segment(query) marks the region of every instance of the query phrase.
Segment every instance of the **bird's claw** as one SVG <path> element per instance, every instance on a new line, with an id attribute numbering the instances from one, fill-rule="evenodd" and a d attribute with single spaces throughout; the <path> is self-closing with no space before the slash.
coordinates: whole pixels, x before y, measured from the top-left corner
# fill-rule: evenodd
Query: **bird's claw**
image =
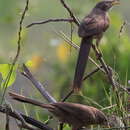
<path id="1" fill-rule="evenodd" d="M 98 61 L 102 56 L 102 53 L 98 52 L 96 55 Z"/>

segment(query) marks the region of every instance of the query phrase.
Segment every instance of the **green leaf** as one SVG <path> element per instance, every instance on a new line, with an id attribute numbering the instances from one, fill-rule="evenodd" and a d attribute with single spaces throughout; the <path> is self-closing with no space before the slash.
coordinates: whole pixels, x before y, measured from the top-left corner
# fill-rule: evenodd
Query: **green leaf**
<path id="1" fill-rule="evenodd" d="M 2 76 L 2 82 L 0 87 L 2 88 L 6 87 L 5 84 L 7 84 L 7 87 L 11 86 L 14 82 L 16 78 L 16 69 L 17 69 L 18 65 L 16 65 L 13 67 L 13 70 L 10 76 L 9 81 L 6 80 L 8 75 L 10 72 L 12 66 L 11 64 L 0 64 L 0 72 Z M 5 83 L 5 82 L 7 82 Z M 7 83 L 8 82 L 8 83 Z"/>
<path id="2" fill-rule="evenodd" d="M 64 124 L 64 130 L 70 130 L 70 126 L 68 124 Z"/>

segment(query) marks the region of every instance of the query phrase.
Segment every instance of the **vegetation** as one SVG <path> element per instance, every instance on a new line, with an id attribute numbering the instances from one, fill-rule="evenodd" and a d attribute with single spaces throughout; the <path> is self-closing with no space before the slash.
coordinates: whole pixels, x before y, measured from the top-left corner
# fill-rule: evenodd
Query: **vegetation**
<path id="1" fill-rule="evenodd" d="M 41 95 L 32 86 L 20 73 L 24 71 L 22 69 L 23 62 L 28 67 L 35 76 L 46 88 L 57 101 L 61 101 L 67 94 L 70 90 L 73 79 L 77 55 L 78 53 L 73 47 L 68 44 L 66 40 L 68 39 L 78 45 L 80 45 L 80 39 L 77 34 L 77 27 L 74 23 L 64 22 L 54 22 L 41 25 L 36 25 L 26 29 L 26 26 L 35 21 L 42 21 L 52 18 L 66 18 L 70 17 L 68 13 L 61 3 L 57 0 L 49 1 L 51 0 L 37 1 L 33 0 L 29 2 L 29 7 L 27 11 L 25 8 L 25 17 L 23 12 L 25 4 L 27 5 L 26 1 L 21 1 L 13 0 L 9 1 L 5 0 L 0 0 L 0 9 L 2 13 L 0 16 L 0 72 L 0 100 L 2 104 L 10 104 L 9 102 L 18 109 L 27 115 L 33 116 L 34 118 L 43 122 L 48 122 L 50 127 L 58 127 L 54 120 L 48 119 L 50 114 L 37 107 L 33 107 L 29 105 L 24 104 L 20 105 L 20 104 L 15 105 L 15 102 L 12 102 L 8 96 L 8 91 L 13 90 L 24 95 L 38 99 L 41 101 Z M 128 106 L 129 95 L 120 88 L 113 89 L 112 85 L 109 81 L 106 75 L 100 71 L 98 71 L 86 80 L 85 80 L 83 84 L 82 91 L 80 94 L 73 94 L 66 100 L 70 102 L 75 102 L 83 104 L 90 105 L 102 110 L 106 115 L 110 116 L 110 121 L 112 116 L 118 117 L 121 123 L 114 123 L 118 125 L 112 126 L 117 128 L 126 126 L 129 127 L 130 125 L 129 120 L 125 118 L 129 115 Z M 122 10 L 126 11 L 127 8 L 124 7 L 124 1 L 119 5 L 123 7 L 117 7 L 110 12 L 111 22 L 111 26 L 105 34 L 102 40 L 100 45 L 105 63 L 111 67 L 113 75 L 114 80 L 120 84 L 125 88 L 130 85 L 128 83 L 130 75 L 130 70 L 129 53 L 130 48 L 129 27 L 129 23 L 123 26 L 122 30 L 120 31 L 121 27 L 126 19 L 123 16 Z M 76 1 L 70 0 L 71 1 L 66 1 L 71 8 L 73 13 L 81 20 L 91 9 L 95 4 L 97 0 Z M 96 68 L 96 66 L 90 62 L 86 70 L 86 74 L 88 74 Z M 100 63 L 97 59 L 93 50 L 92 49 L 90 55 L 99 65 Z M 5 126 L 4 122 L 8 121 L 6 120 L 0 122 L 0 129 L 3 130 Z M 18 51 L 18 57 L 16 57 L 17 47 L 20 44 L 20 51 Z M 91 126 L 91 129 L 103 129 L 97 126 Z M 64 128 L 66 130 L 70 130 L 70 127 L 66 125 Z M 47 100 L 42 99 L 43 103 Z M 21 42 L 18 41 L 21 36 Z M 6 4 L 6 8 L 2 6 Z M 20 32 L 19 36 L 17 32 Z M 4 117 L 1 114 L 0 117 Z M 11 128 L 17 128 L 12 126 Z M 19 28 L 22 27 L 22 30 Z"/>

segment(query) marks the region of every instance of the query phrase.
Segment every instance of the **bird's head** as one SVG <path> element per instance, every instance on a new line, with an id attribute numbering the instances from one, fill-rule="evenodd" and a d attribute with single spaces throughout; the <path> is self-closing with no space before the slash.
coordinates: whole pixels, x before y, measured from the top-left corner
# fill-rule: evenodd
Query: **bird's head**
<path id="1" fill-rule="evenodd" d="M 104 0 L 102 1 L 98 3 L 97 2 L 96 8 L 100 9 L 104 11 L 108 11 L 109 9 L 115 5 L 116 5 L 120 4 L 119 0 Z"/>

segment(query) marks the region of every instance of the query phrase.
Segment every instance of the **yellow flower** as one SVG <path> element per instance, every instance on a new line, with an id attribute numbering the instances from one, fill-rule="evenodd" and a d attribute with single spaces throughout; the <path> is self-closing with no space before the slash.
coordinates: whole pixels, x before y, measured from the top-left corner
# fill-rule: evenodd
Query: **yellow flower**
<path id="1" fill-rule="evenodd" d="M 26 63 L 26 64 L 32 71 L 36 71 L 41 65 L 44 61 L 44 59 L 40 56 L 39 56 L 36 55 L 32 57 L 30 61 L 29 59 Z"/>
<path id="2" fill-rule="evenodd" d="M 61 43 L 60 45 L 59 43 L 57 50 L 56 49 L 58 59 L 63 63 L 65 63 L 67 60 L 69 55 L 70 47 L 71 46 L 69 46 L 65 43 Z"/>

